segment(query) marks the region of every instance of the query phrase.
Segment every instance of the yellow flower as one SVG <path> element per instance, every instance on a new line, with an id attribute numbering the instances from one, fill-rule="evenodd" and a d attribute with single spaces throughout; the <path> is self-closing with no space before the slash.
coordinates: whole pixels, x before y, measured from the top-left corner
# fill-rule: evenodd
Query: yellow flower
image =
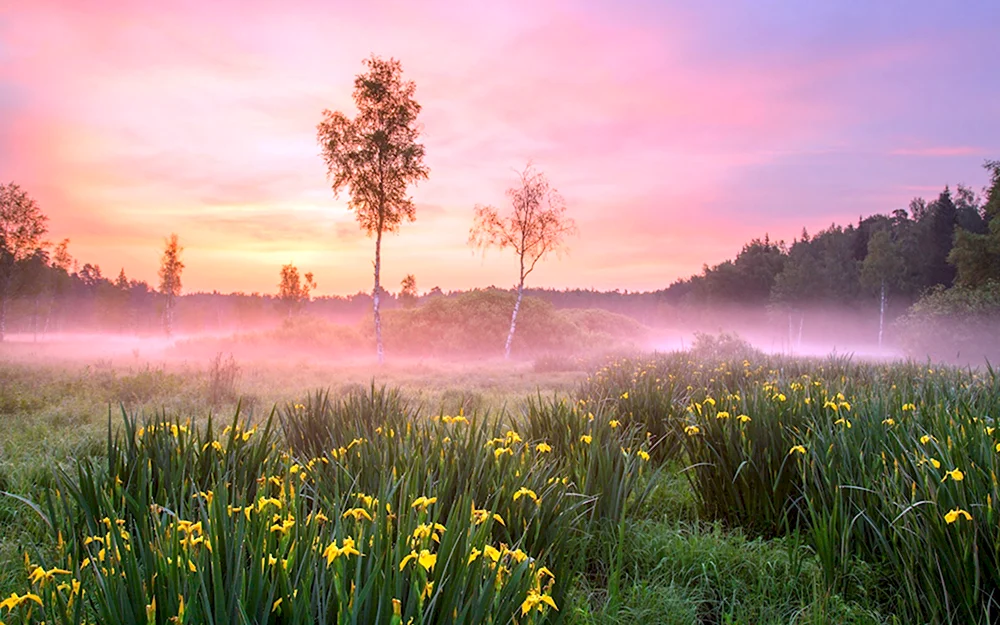
<path id="1" fill-rule="evenodd" d="M 421 511 L 426 511 L 427 507 L 437 502 L 437 497 L 432 497 L 428 498 L 424 496 L 419 496 L 411 505 L 411 509 L 417 509 Z"/>
<path id="2" fill-rule="evenodd" d="M 363 518 L 369 521 L 373 520 L 370 514 L 366 509 L 362 508 L 353 508 L 348 510 L 343 513 L 342 518 L 353 517 L 355 521 L 359 521 Z"/>
<path id="3" fill-rule="evenodd" d="M 882 425 L 892 426 L 896 424 L 895 420 L 891 418 L 887 418 L 882 421 Z"/>
<path id="4" fill-rule="evenodd" d="M 472 564 L 483 552 L 478 549 L 474 547 L 471 551 L 468 559 L 467 564 Z"/>
<path id="5" fill-rule="evenodd" d="M 626 400 L 629 398 L 629 394 L 628 391 L 625 391 L 620 397 L 621 399 Z"/>
<path id="6" fill-rule="evenodd" d="M 393 613 L 395 617 L 401 617 L 401 601 L 396 598 L 392 598 Z"/>
<path id="7" fill-rule="evenodd" d="M 534 491 L 525 487 L 521 487 L 513 496 L 513 500 L 516 501 L 523 496 L 527 496 L 531 499 L 537 504 L 539 503 L 539 499 Z"/>
<path id="8" fill-rule="evenodd" d="M 68 575 L 72 573 L 66 569 L 55 568 L 45 571 L 41 566 L 36 566 L 28 577 L 32 584 L 36 584 L 40 582 L 52 581 L 55 575 Z"/>
<path id="9" fill-rule="evenodd" d="M 684 428 L 684 431 L 687 435 L 692 436 L 696 435 L 700 433 L 700 427 L 693 425 L 689 425 Z"/>
<path id="10" fill-rule="evenodd" d="M 716 418 L 719 419 L 725 419 L 730 417 L 730 416 L 729 412 L 725 411 L 721 411 L 716 414 Z"/>
<path id="11" fill-rule="evenodd" d="M 323 556 L 326 557 L 328 566 L 337 558 L 341 556 L 358 555 L 362 555 L 355 547 L 355 541 L 350 537 L 344 538 L 342 546 L 338 548 L 336 542 L 332 542 L 323 552 Z"/>
<path id="12" fill-rule="evenodd" d="M 741 423 L 745 423 L 751 421 L 750 417 L 744 414 L 740 414 L 737 418 Z"/>
<path id="13" fill-rule="evenodd" d="M 806 454 L 806 448 L 802 445 L 796 445 L 792 447 L 789 452 L 789 455 L 794 454 L 792 453 Z"/>
<path id="14" fill-rule="evenodd" d="M 585 444 L 590 445 L 592 442 L 592 436 L 590 435 L 585 434 L 580 437 L 580 441 L 584 443 Z"/>
<path id="15" fill-rule="evenodd" d="M 535 608 L 539 612 L 543 611 L 544 605 L 548 605 L 554 609 L 558 609 L 553 599 L 547 594 L 543 594 L 535 589 L 530 589 L 528 594 L 521 607 L 522 613 L 522 617 Z"/>
<path id="16" fill-rule="evenodd" d="M 419 553 L 415 550 L 403 558 L 399 567 L 401 572 L 409 561 L 414 560 L 427 571 L 431 571 L 436 563 L 437 555 L 431 553 L 426 549 L 422 549 Z"/>
<path id="17" fill-rule="evenodd" d="M 849 430 L 852 426 L 851 421 L 845 418 L 839 418 L 841 419 L 837 419 L 834 423 L 836 425 L 840 424 L 844 425 Z"/>
<path id="18" fill-rule="evenodd" d="M 649 461 L 650 457 L 650 456 L 647 452 L 643 450 L 639 450 L 637 453 L 638 457 L 645 461 Z"/>
<path id="19" fill-rule="evenodd" d="M 620 426 L 620 421 L 616 420 L 617 419 L 613 419 L 609 421 L 609 426 L 613 429 L 614 429 Z"/>
<path id="20" fill-rule="evenodd" d="M 425 585 L 424 589 L 421 596 L 423 599 L 429 598 L 433 591 L 434 581 L 428 581 Z"/>
<path id="21" fill-rule="evenodd" d="M 486 545 L 483 551 L 483 555 L 490 559 L 493 562 L 497 562 L 502 555 L 500 551 L 491 545 Z"/>
<path id="22" fill-rule="evenodd" d="M 904 403 L 902 406 L 901 410 L 905 412 L 906 411 L 914 411 L 916 407 L 913 403 Z"/>
<path id="23" fill-rule="evenodd" d="M 925 434 L 919 439 L 921 444 L 926 444 L 931 441 L 937 442 L 936 438 L 930 435 Z"/>
<path id="24" fill-rule="evenodd" d="M 950 476 L 954 481 L 958 482 L 964 480 L 964 475 L 962 471 L 958 469 L 954 469 L 946 472 L 944 478 L 940 481 L 943 482 Z"/>
<path id="25" fill-rule="evenodd" d="M 273 498 L 264 498 L 257 501 L 257 511 L 260 512 L 265 507 L 269 505 L 273 505 L 280 510 L 282 507 L 282 503 L 280 500 Z"/>
<path id="26" fill-rule="evenodd" d="M 961 517 L 970 522 L 972 519 L 971 515 L 966 511 L 959 508 L 956 508 L 944 515 L 944 518 L 948 524 L 951 524 L 958 520 Z"/>
<path id="27" fill-rule="evenodd" d="M 283 601 L 283 598 L 279 597 L 278 599 L 273 602 L 271 610 L 272 613 L 276 611 L 280 606 Z"/>
<path id="28" fill-rule="evenodd" d="M 39 596 L 31 593 L 20 596 L 15 593 L 11 593 L 9 597 L 0 602 L 0 609 L 6 608 L 10 611 L 28 601 L 33 601 L 40 606 L 43 604 Z"/>
<path id="29" fill-rule="evenodd" d="M 505 440 L 508 445 L 513 443 L 522 442 L 522 440 L 518 433 L 512 430 L 508 430 L 505 435 Z"/>
<path id="30" fill-rule="evenodd" d="M 504 453 L 508 455 L 513 456 L 513 450 L 508 447 L 500 447 L 496 449 L 495 448 L 494 452 L 495 459 L 499 459 Z"/>
<path id="31" fill-rule="evenodd" d="M 542 453 L 548 453 L 552 451 L 552 447 L 545 442 L 537 444 L 535 448 L 537 452 Z"/>

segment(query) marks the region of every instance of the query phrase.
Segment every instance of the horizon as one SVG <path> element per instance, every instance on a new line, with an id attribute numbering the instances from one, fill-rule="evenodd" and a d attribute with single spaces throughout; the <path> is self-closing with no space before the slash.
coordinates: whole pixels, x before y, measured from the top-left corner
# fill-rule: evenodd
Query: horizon
<path id="1" fill-rule="evenodd" d="M 383 288 L 394 293 L 404 274 L 415 273 L 419 290 L 457 291 L 516 283 L 515 259 L 509 252 L 476 253 L 465 244 L 476 203 L 506 208 L 504 191 L 525 163 L 532 160 L 564 197 L 581 233 L 569 241 L 570 254 L 540 264 L 527 288 L 656 291 L 733 256 L 752 238 L 790 241 L 802 233 L 905 207 L 913 197 L 934 198 L 947 185 L 985 186 L 984 159 L 1000 157 L 1000 125 L 994 123 L 1000 88 L 991 78 L 1000 6 L 942 7 L 928 2 L 876 7 L 771 2 L 765 7 L 598 2 L 476 7 L 438 1 L 416 7 L 389 2 L 347 7 L 307 1 L 290 10 L 268 1 L 238 12 L 236 3 L 179 3 L 175 9 L 110 1 L 87 13 L 68 2 L 45 0 L 0 8 L 0 112 L 10 123 L 0 127 L 0 173 L 23 187 L 49 217 L 50 241 L 70 237 L 73 257 L 154 285 L 164 238 L 175 231 L 185 249 L 184 293 L 276 293 L 280 266 L 290 263 L 317 276 L 316 297 L 370 292 L 373 240 L 362 234 L 343 196 L 333 199 L 314 131 L 324 108 L 353 114 L 352 83 L 369 54 L 398 58 L 415 86 L 431 178 L 410 189 L 418 216 L 383 244 Z"/>

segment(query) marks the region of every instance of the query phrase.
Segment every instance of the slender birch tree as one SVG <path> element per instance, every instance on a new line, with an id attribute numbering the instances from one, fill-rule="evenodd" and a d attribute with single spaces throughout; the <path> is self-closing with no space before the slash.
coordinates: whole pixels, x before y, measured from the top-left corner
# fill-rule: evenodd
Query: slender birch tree
<path id="1" fill-rule="evenodd" d="M 565 238 L 576 233 L 575 221 L 565 216 L 566 207 L 564 200 L 551 185 L 544 174 L 535 170 L 530 162 L 519 175 L 519 183 L 507 190 L 506 194 L 511 204 L 511 214 L 501 216 L 495 207 L 480 205 L 475 206 L 474 224 L 470 230 L 469 244 L 484 251 L 491 246 L 499 249 L 512 248 L 518 257 L 519 265 L 519 278 L 516 297 L 509 330 L 504 349 L 505 358 L 509 359 L 520 306 L 522 301 L 525 281 L 538 262 L 551 252 L 558 253 L 565 249 Z"/>
<path id="2" fill-rule="evenodd" d="M 423 164 L 424 146 L 417 141 L 421 130 L 416 120 L 421 108 L 414 98 L 415 84 L 411 81 L 403 81 L 401 63 L 393 58 L 386 60 L 373 56 L 363 62 L 368 70 L 355 78 L 353 98 L 357 108 L 357 115 L 352 120 L 341 112 L 323 111 L 323 119 L 317 129 L 317 136 L 335 196 L 345 189 L 349 191 L 348 207 L 353 210 L 361 228 L 370 236 L 375 236 L 373 307 L 378 362 L 384 362 L 380 307 L 381 286 L 380 281 L 382 237 L 384 233 L 397 231 L 402 220 L 415 220 L 415 206 L 407 192 L 408 186 L 428 177 L 429 169 Z"/>
<path id="3" fill-rule="evenodd" d="M 177 234 L 171 234 L 166 243 L 158 274 L 160 279 L 159 292 L 165 296 L 164 323 L 165 334 L 171 335 L 173 327 L 173 316 L 177 298 L 181 291 L 181 274 L 185 264 L 179 259 L 183 248 L 179 246 Z"/>
<path id="4" fill-rule="evenodd" d="M 4 339 L 9 302 L 13 295 L 16 273 L 21 263 L 33 255 L 44 245 L 42 238 L 47 231 L 47 218 L 33 199 L 15 183 L 0 184 L 0 343 Z"/>
<path id="5" fill-rule="evenodd" d="M 885 312 L 889 294 L 888 290 L 895 287 L 906 269 L 897 245 L 891 238 L 888 230 L 879 230 L 871 234 L 868 243 L 868 251 L 861 268 L 861 281 L 868 289 L 879 291 L 879 320 L 878 345 L 880 349 L 883 343 Z"/>

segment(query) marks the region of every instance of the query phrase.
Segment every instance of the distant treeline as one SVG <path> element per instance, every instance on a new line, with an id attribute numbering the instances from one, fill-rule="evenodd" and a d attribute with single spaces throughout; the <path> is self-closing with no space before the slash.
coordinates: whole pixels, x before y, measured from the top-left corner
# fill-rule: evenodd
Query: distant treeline
<path id="1" fill-rule="evenodd" d="M 914 199 L 907 208 L 859 219 L 857 225 L 834 225 L 813 235 L 806 232 L 789 244 L 766 237 L 749 241 L 735 257 L 657 291 L 637 292 L 619 291 L 526 289 L 526 294 L 547 301 L 557 308 L 595 308 L 626 314 L 650 325 L 694 318 L 704 310 L 738 306 L 747 310 L 788 311 L 815 309 L 876 310 L 880 301 L 889 303 L 890 317 L 944 310 L 951 314 L 966 301 L 995 301 L 995 296 L 974 297 L 976 293 L 989 292 L 1000 279 L 1000 161 L 987 161 L 990 183 L 981 195 L 961 184 L 953 191 L 946 186 L 934 200 Z M 94 330 L 144 334 L 161 333 L 165 297 L 145 281 L 129 279 L 123 269 L 114 279 L 103 276 L 100 266 L 68 261 L 65 248 L 52 254 L 42 248 L 18 262 L 8 318 L 9 331 L 39 333 Z M 339 322 L 356 323 L 371 313 L 372 299 L 370 293 L 312 298 L 291 310 L 279 295 L 213 292 L 185 294 L 177 300 L 175 329 L 180 332 L 239 331 L 271 324 L 292 314 L 307 314 Z M 382 290 L 382 302 L 387 309 L 421 304 L 436 297 L 459 297 L 463 292 L 445 292 L 435 287 L 415 300 Z M 980 305 L 976 312 L 981 318 L 985 309 Z"/>
<path id="2" fill-rule="evenodd" d="M 1000 235 L 1000 161 L 987 164 L 994 180 L 984 199 L 966 187 L 959 185 L 954 193 L 946 186 L 935 200 L 913 199 L 908 208 L 860 219 L 857 225 L 834 225 L 811 236 L 805 231 L 790 244 L 757 238 L 746 244 L 736 258 L 711 267 L 706 265 L 702 273 L 674 283 L 662 293 L 668 303 L 706 303 L 777 304 L 794 307 L 822 304 L 847 305 L 879 299 L 883 284 L 891 297 L 908 305 L 933 288 L 949 288 L 957 284 L 974 287 L 1000 277 L 998 239 Z"/>

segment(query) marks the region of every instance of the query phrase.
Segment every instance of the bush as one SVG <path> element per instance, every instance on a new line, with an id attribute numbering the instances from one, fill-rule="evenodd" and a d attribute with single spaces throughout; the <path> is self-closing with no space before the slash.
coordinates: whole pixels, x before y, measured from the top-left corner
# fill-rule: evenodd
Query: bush
<path id="1" fill-rule="evenodd" d="M 981 364 L 984 358 L 992 362 L 1000 362 L 1000 282 L 993 281 L 977 288 L 957 286 L 947 289 L 939 287 L 929 292 L 914 304 L 906 315 L 896 322 L 895 328 L 908 352 L 916 357 L 948 362 Z"/>
<path id="2" fill-rule="evenodd" d="M 434 297 L 418 308 L 389 310 L 383 314 L 383 329 L 387 349 L 399 353 L 429 355 L 493 356 L 501 354 L 508 334 L 516 295 L 504 290 L 488 289 L 468 292 L 455 297 Z M 591 310 L 557 310 L 549 303 L 539 298 L 523 297 L 511 351 L 518 357 L 530 357 L 541 354 L 574 355 L 600 350 L 627 341 L 638 341 L 645 335 L 642 326 L 630 318 L 605 311 Z"/>

